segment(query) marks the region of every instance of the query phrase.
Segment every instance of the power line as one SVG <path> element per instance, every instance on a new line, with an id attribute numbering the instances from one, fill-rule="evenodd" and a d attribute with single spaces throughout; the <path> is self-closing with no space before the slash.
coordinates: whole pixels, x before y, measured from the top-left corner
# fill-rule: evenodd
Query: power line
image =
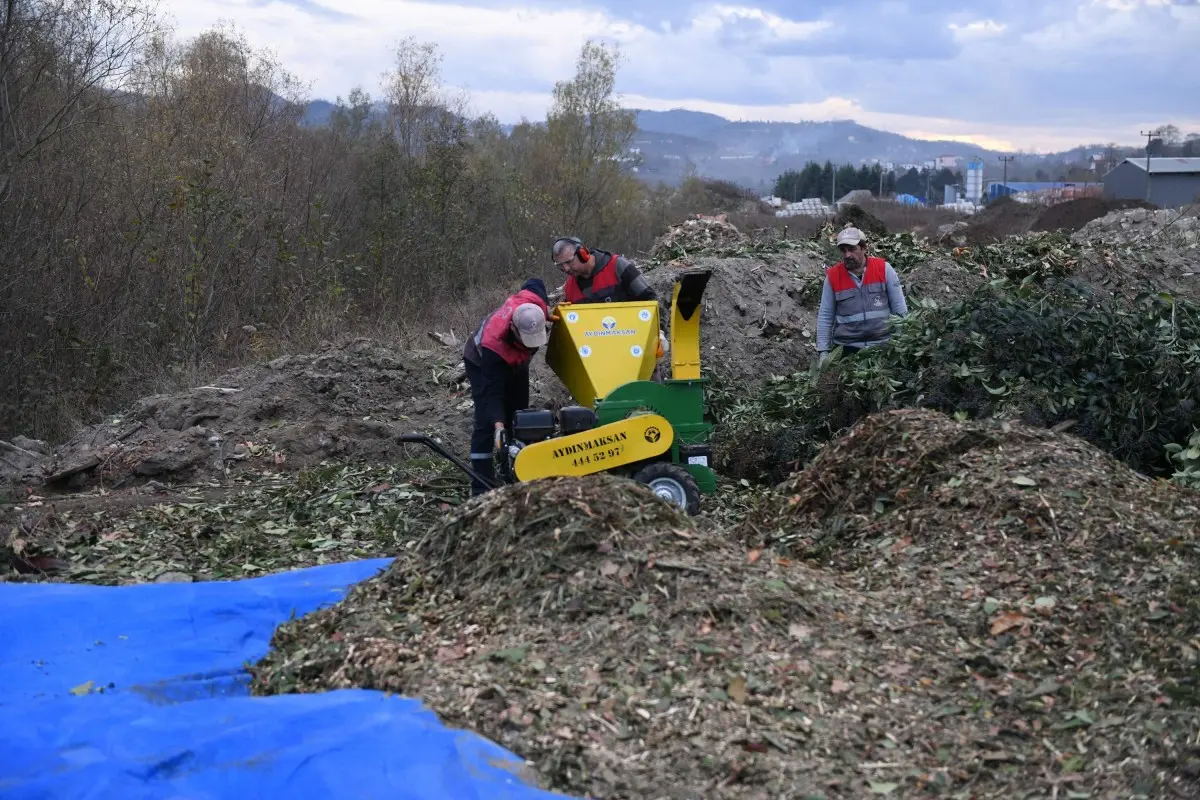
<path id="1" fill-rule="evenodd" d="M 1153 137 L 1159 134 L 1159 131 L 1153 131 L 1149 132 L 1140 132 L 1140 135 L 1147 137 L 1146 156 L 1146 202 L 1149 203 L 1151 194 L 1151 142 Z"/>
<path id="2" fill-rule="evenodd" d="M 1016 157 L 1010 156 L 1002 156 L 998 158 L 1003 164 L 1003 175 L 1002 184 L 1006 193 L 1008 192 L 1007 179 L 1007 166 L 1010 161 L 1014 161 Z"/>

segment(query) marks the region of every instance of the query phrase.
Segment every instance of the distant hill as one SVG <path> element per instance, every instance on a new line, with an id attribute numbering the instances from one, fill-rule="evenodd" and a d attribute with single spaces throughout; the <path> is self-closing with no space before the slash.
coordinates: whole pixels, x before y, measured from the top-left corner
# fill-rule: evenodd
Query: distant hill
<path id="1" fill-rule="evenodd" d="M 683 109 L 656 111 L 636 109 L 639 132 L 631 145 L 640 157 L 639 175 L 649 182 L 677 183 L 691 169 L 703 177 L 728 180 L 754 190 L 767 191 L 782 172 L 803 167 L 809 161 L 857 164 L 881 162 L 898 170 L 911 166 L 920 166 L 944 156 L 984 160 L 986 178 L 999 177 L 1001 153 L 961 142 L 916 139 L 845 120 L 815 122 L 733 121 L 714 114 Z M 1102 145 L 1081 146 L 1061 154 L 1022 157 L 1023 163 L 1079 162 L 1104 149 Z M 305 124 L 317 126 L 327 124 L 335 105 L 319 99 L 309 104 L 304 119 Z M 373 116 L 384 112 L 383 103 L 374 103 Z M 509 133 L 514 126 L 505 124 L 504 130 Z M 1010 176 L 1016 168 L 1010 165 Z"/>

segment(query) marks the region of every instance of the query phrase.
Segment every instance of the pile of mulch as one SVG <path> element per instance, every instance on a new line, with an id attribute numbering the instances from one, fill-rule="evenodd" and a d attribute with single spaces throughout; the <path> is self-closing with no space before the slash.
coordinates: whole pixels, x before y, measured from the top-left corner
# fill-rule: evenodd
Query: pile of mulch
<path id="1" fill-rule="evenodd" d="M 511 485 L 469 502 L 398 558 L 387 573 L 357 586 L 341 603 L 280 627 L 268 655 L 252 668 L 255 695 L 365 687 L 419 697 L 449 725 L 472 729 L 525 758 L 543 788 L 600 798 L 813 796 L 857 798 L 894 790 L 903 782 L 936 783 L 949 767 L 935 757 L 946 737 L 912 738 L 912 721 L 934 714 L 926 682 L 956 670 L 955 660 L 900 642 L 910 627 L 902 607 L 838 587 L 833 580 L 793 561 L 743 549 L 718 531 L 705 529 L 632 482 L 603 475 Z"/>
<path id="2" fill-rule="evenodd" d="M 949 741 L 940 757 L 971 784 L 974 797 L 1043 796 L 1054 786 L 1061 796 L 1192 797 L 1200 790 L 1200 707 L 1200 493 L 1144 478 L 1087 443 L 1066 434 L 1001 421 L 961 422 L 933 411 L 909 410 L 871 415 L 821 453 L 811 467 L 785 483 L 737 531 L 752 544 L 848 571 L 857 585 L 905 608 L 922 634 L 921 652 L 958 658 L 959 669 L 936 679 L 942 702 L 934 719 L 912 720 L 911 732 L 942 724 Z"/>
<path id="3" fill-rule="evenodd" d="M 666 261 L 686 257 L 705 250 L 732 248 L 745 244 L 749 238 L 736 227 L 722 218 L 698 218 L 686 220 L 682 223 L 671 227 L 653 243 L 648 255 L 651 260 Z"/>
<path id="4" fill-rule="evenodd" d="M 1060 230 L 1071 232 L 1077 231 L 1093 220 L 1100 219 L 1110 212 L 1136 208 L 1153 209 L 1157 207 L 1145 201 L 1135 199 L 1123 200 L 1094 197 L 1084 197 L 1046 207 L 1037 217 L 1030 228 L 1033 232 Z"/>
<path id="5" fill-rule="evenodd" d="M 990 203 L 980 212 L 971 217 L 967 226 L 960 233 L 967 245 L 978 245 L 1002 242 L 1006 237 L 1026 233 L 1041 212 L 1041 207 L 1016 201 L 1009 197 L 1001 197 Z"/>

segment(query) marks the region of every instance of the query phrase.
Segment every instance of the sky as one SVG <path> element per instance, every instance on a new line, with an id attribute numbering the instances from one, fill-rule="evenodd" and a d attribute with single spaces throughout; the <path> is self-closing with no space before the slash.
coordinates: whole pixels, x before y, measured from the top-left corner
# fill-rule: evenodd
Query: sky
<path id="1" fill-rule="evenodd" d="M 681 0 L 247 0 L 159 0 L 179 38 L 188 39 L 218 24 L 232 24 L 254 47 L 270 49 L 286 69 L 310 87 L 312 97 L 333 100 L 358 86 L 379 98 L 383 73 L 393 67 L 396 44 L 407 35 L 437 45 L 444 84 L 465 91 L 475 113 L 492 112 L 502 123 L 544 119 L 555 82 L 572 79 L 582 44 L 591 39 L 617 46 L 621 57 L 616 86 L 623 106 L 658 110 L 685 108 L 737 119 L 792 121 L 845 119 L 914 137 L 958 140 L 1001 151 L 1050 152 L 1091 143 L 1145 144 L 1139 133 L 1170 122 L 1185 132 L 1200 132 L 1200 74 L 1193 55 L 1200 40 L 1200 0 L 746 0 L 723 3 Z"/>

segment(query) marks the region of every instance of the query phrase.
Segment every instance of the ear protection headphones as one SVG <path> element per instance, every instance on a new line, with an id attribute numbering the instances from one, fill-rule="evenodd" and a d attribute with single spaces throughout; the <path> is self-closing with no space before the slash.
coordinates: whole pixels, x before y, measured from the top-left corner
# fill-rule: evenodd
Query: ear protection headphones
<path id="1" fill-rule="evenodd" d="M 552 258 L 553 256 L 553 249 L 556 248 L 559 242 L 569 242 L 575 246 L 574 255 L 582 262 L 586 262 L 591 256 L 590 251 L 583 245 L 582 241 L 574 237 L 562 237 L 555 242 L 552 248 Z"/>

